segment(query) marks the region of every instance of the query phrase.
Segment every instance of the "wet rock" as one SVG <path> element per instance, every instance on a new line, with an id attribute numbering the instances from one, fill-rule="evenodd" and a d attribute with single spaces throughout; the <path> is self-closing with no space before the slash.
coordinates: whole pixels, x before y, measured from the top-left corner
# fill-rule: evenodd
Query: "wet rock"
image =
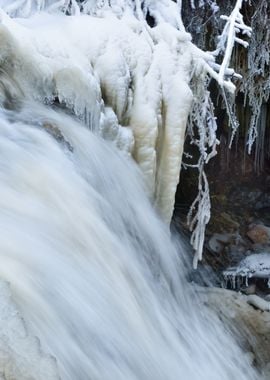
<path id="1" fill-rule="evenodd" d="M 259 370 L 263 376 L 262 379 L 269 380 L 270 376 L 270 313 L 255 309 L 255 308 L 247 303 L 249 297 L 229 290 L 214 288 L 200 288 L 199 291 L 202 296 L 211 309 L 214 310 L 219 317 L 229 330 L 231 330 L 238 343 L 250 358 L 254 358 L 253 363 Z"/>
<path id="2" fill-rule="evenodd" d="M 255 210 L 260 210 L 266 208 L 270 208 L 270 194 L 268 193 L 263 193 L 257 200 L 254 207 Z"/>
<path id="3" fill-rule="evenodd" d="M 234 243 L 237 238 L 237 235 L 235 234 L 231 234 L 225 233 L 221 234 L 216 233 L 212 235 L 208 242 L 209 248 L 212 252 L 217 253 L 221 253 L 226 245 L 228 245 Z"/>
<path id="4" fill-rule="evenodd" d="M 65 147 L 71 152 L 73 152 L 73 148 L 71 144 L 66 140 L 61 131 L 58 127 L 50 123 L 44 123 L 43 126 L 44 129 L 61 144 Z"/>
<path id="5" fill-rule="evenodd" d="M 234 233 L 238 231 L 240 227 L 240 224 L 235 220 L 233 218 L 229 213 L 225 212 L 223 212 L 216 214 L 212 215 L 212 217 L 209 224 L 209 229 L 215 233 Z"/>
<path id="6" fill-rule="evenodd" d="M 254 224 L 252 225 L 251 225 L 247 233 L 247 235 L 252 242 L 258 244 L 266 244 L 270 243 L 270 228 L 265 226 L 262 224 Z"/>
<path id="7" fill-rule="evenodd" d="M 249 285 L 246 289 L 242 290 L 243 293 L 247 295 L 251 295 L 256 294 L 257 289 L 256 288 L 256 284 L 254 283 L 250 285 Z"/>
<path id="8" fill-rule="evenodd" d="M 263 194 L 263 192 L 259 189 L 250 189 L 249 187 L 243 186 L 239 188 L 237 188 L 232 192 L 231 197 L 232 201 L 241 204 L 244 202 L 248 205 L 254 205 L 256 201 L 257 202 L 259 201 Z"/>
<path id="9" fill-rule="evenodd" d="M 264 299 L 263 298 L 253 294 L 248 296 L 247 299 L 248 304 L 252 305 L 254 307 L 259 310 L 264 311 L 270 312 L 270 302 Z"/>

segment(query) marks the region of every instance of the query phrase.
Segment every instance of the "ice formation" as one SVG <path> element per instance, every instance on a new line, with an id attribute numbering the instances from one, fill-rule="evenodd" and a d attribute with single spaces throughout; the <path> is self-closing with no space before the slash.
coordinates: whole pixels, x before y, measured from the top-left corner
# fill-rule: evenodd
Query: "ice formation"
<path id="1" fill-rule="evenodd" d="M 228 67 L 230 53 L 226 53 L 226 67 L 216 65 L 214 55 L 202 52 L 193 45 L 189 34 L 185 32 L 180 15 L 181 2 L 175 3 L 169 0 L 130 1 L 126 0 L 110 1 L 46 1 L 32 0 L 11 1 L 1 0 L 1 71 L 2 83 L 8 76 L 18 88 L 17 94 L 11 93 L 10 97 L 33 99 L 49 103 L 58 102 L 69 108 L 92 129 L 95 124 L 96 132 L 115 142 L 117 146 L 132 154 L 141 168 L 149 195 L 164 220 L 169 223 L 173 211 L 175 190 L 178 183 L 187 121 L 193 98 L 190 83 L 194 73 L 205 83 L 204 77 L 210 74 L 231 91 L 234 87 L 229 78 L 233 72 Z M 148 13 L 155 21 L 155 26 L 151 29 L 145 21 Z M 230 50 L 235 37 L 231 35 Z M 202 235 L 195 237 L 201 241 Z M 46 15 L 40 12 L 46 10 Z M 72 15 L 68 18 L 65 13 Z"/>
<path id="2" fill-rule="evenodd" d="M 249 279 L 254 278 L 259 278 L 268 281 L 268 286 L 270 287 L 270 253 L 261 253 L 259 254 L 253 254 L 241 260 L 237 267 L 227 269 L 223 274 L 225 281 L 225 286 L 227 286 L 228 282 L 233 289 L 239 289 L 243 285 L 248 286 L 249 282 Z"/>
<path id="3" fill-rule="evenodd" d="M 150 197 L 152 197 L 164 219 L 169 222 L 172 214 L 175 192 L 179 176 L 186 124 L 192 98 L 192 94 L 188 84 L 191 76 L 193 61 L 197 57 L 188 33 L 176 29 L 168 23 L 162 22 L 151 30 L 137 18 L 133 17 L 126 11 L 118 18 L 111 11 L 108 16 L 103 6 L 103 17 L 94 17 L 87 15 L 68 17 L 62 14 L 46 15 L 35 14 L 28 19 L 12 19 L 2 12 L 1 17 L 1 59 L 2 77 L 6 75 L 19 85 L 17 98 L 21 97 L 50 103 L 56 99 L 70 109 L 81 119 L 86 121 L 90 129 L 95 125 L 103 136 L 116 141 L 118 146 L 132 153 L 142 170 Z M 9 4 L 4 7 L 11 15 L 17 14 Z M 155 4 L 150 2 L 151 13 L 155 14 Z M 23 16 L 30 12 L 19 7 Z M 84 10 L 93 10 L 88 3 Z M 32 10 L 39 6 L 33 2 Z"/>
<path id="4" fill-rule="evenodd" d="M 232 28 L 232 32 L 237 34 L 236 37 L 241 39 L 240 44 L 234 51 L 231 64 L 243 77 L 243 80 L 238 81 L 236 88 L 236 95 L 240 101 L 241 112 L 238 112 L 238 106 L 234 107 L 230 106 L 231 100 L 227 101 L 227 108 L 229 108 L 230 123 L 233 128 L 231 139 L 231 143 L 240 121 L 241 127 L 239 132 L 243 137 L 245 145 L 246 151 L 254 157 L 254 169 L 258 174 L 262 172 L 264 168 L 265 160 L 269 158 L 269 135 L 267 129 L 267 114 L 266 109 L 269 102 L 270 87 L 269 83 L 270 53 L 269 43 L 270 35 L 270 11 L 270 2 L 263 0 L 259 0 L 255 2 L 242 1 L 243 8 L 239 15 L 240 27 L 235 24 L 235 29 Z M 196 8 L 186 6 L 183 18 L 185 23 L 189 22 L 188 28 L 194 37 L 198 46 L 209 49 L 209 44 L 214 50 L 218 39 L 220 45 L 224 40 L 224 31 L 228 31 L 229 23 L 233 22 L 232 17 L 224 16 L 230 14 L 234 7 L 234 16 L 239 10 L 238 6 L 240 2 L 236 2 L 231 0 L 225 2 L 220 0 L 208 0 L 196 2 Z M 244 20 L 252 27 L 254 33 L 247 37 L 251 30 L 245 25 L 242 25 L 244 14 Z M 221 26 L 220 15 L 226 23 L 224 30 L 220 34 Z M 239 122 L 233 113 L 234 109 L 240 118 Z M 242 46 L 246 46 L 246 42 L 249 44 L 248 49 L 243 49 Z M 225 41 L 227 40 L 228 32 L 225 36 Z M 188 4 L 188 0 L 183 3 Z M 244 96 L 244 102 L 241 100 Z"/>
<path id="5" fill-rule="evenodd" d="M 200 139 L 196 142 L 203 156 L 200 172 L 203 177 L 203 165 L 215 152 L 216 143 L 214 118 L 208 118 L 211 107 L 208 91 L 203 92 L 208 74 L 218 77 L 213 55 L 201 51 L 192 44 L 190 35 L 185 32 L 179 13 L 181 2 L 147 0 L 143 2 L 118 0 L 104 1 L 0 0 L 1 11 L 0 38 L 0 148 L 1 154 L 0 177 L 0 225 L 2 233 L 0 241 L 0 278 L 9 283 L 13 298 L 31 334 L 39 337 L 43 349 L 57 359 L 57 368 L 53 360 L 45 356 L 44 367 L 36 353 L 35 338 L 26 346 L 18 336 L 0 336 L 8 349 L 8 354 L 0 364 L 4 377 L 17 380 L 45 378 L 43 369 L 47 367 L 46 379 L 55 379 L 57 369 L 62 380 L 86 379 L 109 380 L 173 380 L 181 378 L 199 380 L 257 379 L 257 375 L 231 336 L 205 306 L 196 301 L 196 294 L 185 280 L 184 261 L 179 254 L 181 247 L 174 245 L 168 230 L 154 212 L 142 186 L 141 171 L 147 185 L 149 196 L 168 223 L 172 213 L 175 189 L 178 181 L 187 119 L 191 109 L 197 109 L 192 120 L 200 120 Z M 201 217 L 205 221 L 209 213 L 207 186 L 201 193 L 202 207 L 193 224 L 197 226 Z M 28 359 L 14 373 L 5 371 L 15 350 L 20 360 L 23 350 Z M 190 82 L 193 77 L 201 81 L 199 97 L 195 99 Z M 145 22 L 148 13 L 156 21 L 153 29 Z M 200 98 L 204 103 L 202 119 L 197 115 Z M 227 69 L 223 87 L 232 89 Z M 203 233 L 199 224 L 197 240 L 199 250 Z M 141 172 L 130 158 L 131 153 L 138 162 Z M 16 312 L 12 307 L 7 316 L 8 321 Z"/>

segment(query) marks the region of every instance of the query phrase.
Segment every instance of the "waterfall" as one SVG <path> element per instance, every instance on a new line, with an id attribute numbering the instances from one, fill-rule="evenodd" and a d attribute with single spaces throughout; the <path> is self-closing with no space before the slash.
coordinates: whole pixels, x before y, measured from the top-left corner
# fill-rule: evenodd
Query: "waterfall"
<path id="1" fill-rule="evenodd" d="M 0 0 L 0 264 L 0 380 L 19 380 L 255 380 L 258 375 L 229 332 L 186 280 L 186 250 L 181 242 L 171 236 L 168 226 L 161 221 L 157 209 L 168 222 L 173 210 L 174 195 L 179 176 L 186 124 L 193 96 L 189 84 L 191 73 L 205 66 L 209 56 L 193 46 L 178 16 L 179 9 L 174 2 L 149 0 L 143 4 L 161 22 L 150 32 L 140 19 L 140 2 L 136 2 L 137 19 L 132 12 L 134 1 L 108 1 L 24 0 L 12 1 Z M 80 7 L 87 13 L 94 9 L 93 14 L 79 15 Z M 47 9 L 49 13 L 31 14 Z"/>
<path id="2" fill-rule="evenodd" d="M 19 111 L 2 111 L 0 119 L 0 177 L 0 224 L 1 228 L 0 251 L 0 278 L 9 284 L 12 298 L 25 322 L 29 334 L 39 338 L 43 352 L 55 358 L 60 378 L 64 380 L 151 380 L 177 379 L 190 380 L 256 379 L 256 375 L 230 335 L 200 301 L 185 278 L 184 252 L 180 245 L 173 242 L 167 229 L 154 212 L 146 196 L 140 172 L 127 154 L 116 149 L 112 143 L 103 140 L 62 111 L 50 109 L 30 102 L 21 107 Z M 0 361 L 4 379 L 55 379 L 51 364 L 46 372 L 46 362 L 39 374 L 30 372 L 37 357 L 31 358 L 32 350 L 27 349 L 20 364 L 24 370 L 16 377 L 18 366 L 13 368 L 12 358 L 19 351 L 4 343 L 10 340 L 0 335 Z M 23 333 L 15 337 L 20 347 Z M 5 335 L 12 333 L 12 326 L 8 325 Z M 10 319 L 14 314 L 14 306 L 10 311 Z M 9 377 L 11 369 L 15 375 Z"/>

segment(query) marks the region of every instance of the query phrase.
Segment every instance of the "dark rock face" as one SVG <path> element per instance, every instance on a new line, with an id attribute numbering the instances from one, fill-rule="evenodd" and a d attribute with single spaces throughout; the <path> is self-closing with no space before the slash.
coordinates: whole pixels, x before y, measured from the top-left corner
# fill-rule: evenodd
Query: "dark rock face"
<path id="1" fill-rule="evenodd" d="M 244 2 L 242 10 L 245 21 L 257 31 L 251 35 L 250 48 L 245 50 L 240 46 L 236 47 L 231 64 L 244 78 L 236 83 L 237 93 L 233 107 L 239 122 L 239 127 L 234 139 L 231 149 L 229 148 L 232 132 L 220 91 L 213 82 L 210 88 L 214 105 L 218 128 L 217 135 L 220 141 L 218 149 L 218 154 L 208 165 L 206 169 L 210 188 L 212 210 L 211 217 L 206 233 L 205 260 L 216 270 L 220 270 L 239 261 L 243 255 L 268 249 L 269 242 L 263 233 L 254 238 L 255 231 L 249 232 L 251 224 L 259 224 L 270 228 L 270 131 L 268 127 L 270 122 L 270 106 L 268 86 L 270 64 L 266 60 L 269 55 L 269 22 L 270 18 L 269 3 L 262 0 L 255 2 Z M 236 3 L 232 0 L 225 2 L 218 0 L 214 3 L 219 7 L 211 7 L 207 1 L 199 6 L 196 0 L 194 8 L 189 1 L 183 1 L 183 19 L 188 31 L 192 34 L 194 42 L 200 47 L 206 50 L 216 49 L 217 37 L 224 25 L 220 20 L 220 15 L 230 13 Z M 196 171 L 190 169 L 181 171 L 180 185 L 176 196 L 175 219 L 185 229 L 185 216 L 189 206 L 196 197 L 197 185 Z M 214 253 L 208 243 L 214 234 L 239 234 L 238 242 L 219 244 L 219 258 L 213 257 Z M 251 148 L 248 140 L 249 132 L 252 121 L 256 120 L 257 136 L 249 155 L 247 147 Z M 187 145 L 185 151 L 190 152 L 196 158 L 196 153 Z M 257 104 L 255 99 L 263 99 Z M 259 70 L 251 71 L 255 67 Z"/>
<path id="2" fill-rule="evenodd" d="M 263 173 L 259 175 L 255 173 L 251 157 L 245 157 L 245 151 L 238 146 L 229 151 L 227 155 L 220 153 L 227 147 L 220 145 L 218 155 L 208 164 L 207 173 L 210 188 L 211 206 L 211 219 L 206 229 L 206 233 L 203 264 L 208 264 L 218 273 L 231 266 L 235 266 L 245 257 L 253 253 L 270 252 L 270 215 L 269 211 L 270 191 L 270 168 L 267 161 Z M 175 219 L 178 225 L 188 233 L 188 229 L 185 223 L 187 211 L 197 187 L 196 179 L 192 172 L 182 170 L 180 184 L 176 197 Z M 245 166 L 242 164 L 245 159 Z"/>

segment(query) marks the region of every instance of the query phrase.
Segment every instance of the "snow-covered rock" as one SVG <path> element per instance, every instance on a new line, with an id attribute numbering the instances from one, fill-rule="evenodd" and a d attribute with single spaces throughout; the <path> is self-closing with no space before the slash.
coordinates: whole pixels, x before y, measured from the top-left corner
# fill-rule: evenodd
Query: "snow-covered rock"
<path id="1" fill-rule="evenodd" d="M 228 282 L 233 289 L 239 288 L 243 285 L 248 286 L 249 279 L 254 278 L 264 279 L 268 281 L 268 287 L 270 284 L 270 253 L 261 253 L 259 254 L 253 254 L 241 260 L 237 267 L 229 268 L 223 272 L 223 274 L 225 281 L 225 287 L 227 287 Z"/>

